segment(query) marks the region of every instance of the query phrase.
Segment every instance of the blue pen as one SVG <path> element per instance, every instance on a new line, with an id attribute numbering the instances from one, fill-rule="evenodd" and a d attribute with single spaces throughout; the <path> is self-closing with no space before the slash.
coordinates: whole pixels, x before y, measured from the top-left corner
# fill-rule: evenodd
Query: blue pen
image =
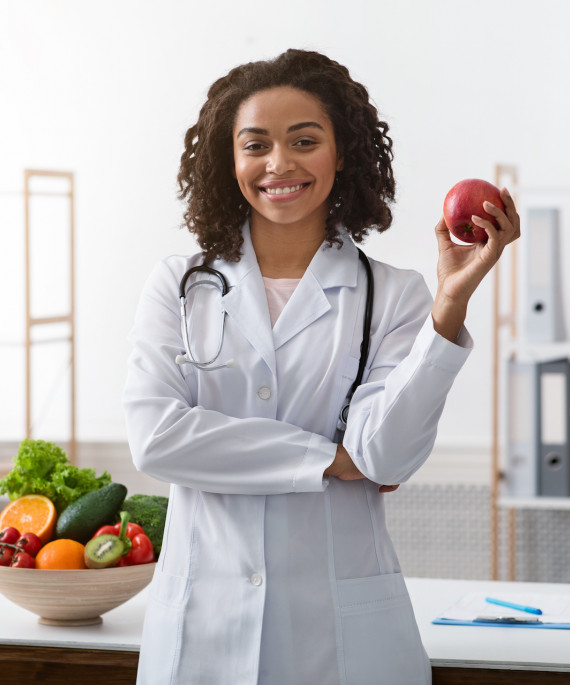
<path id="1" fill-rule="evenodd" d="M 528 613 L 539 615 L 542 615 L 542 610 L 535 608 L 497 599 L 486 597 L 485 600 L 486 601 L 493 604 L 514 609 Z"/>

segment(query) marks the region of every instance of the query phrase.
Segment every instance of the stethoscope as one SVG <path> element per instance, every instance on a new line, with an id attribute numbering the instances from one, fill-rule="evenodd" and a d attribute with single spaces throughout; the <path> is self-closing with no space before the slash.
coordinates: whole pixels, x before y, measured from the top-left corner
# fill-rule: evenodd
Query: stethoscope
<path id="1" fill-rule="evenodd" d="M 222 273 L 207 264 L 203 263 L 186 271 L 181 279 L 179 287 L 179 294 L 181 321 L 181 332 L 185 353 L 176 356 L 175 362 L 180 365 L 188 363 L 201 370 L 213 370 L 234 366 L 234 360 L 231 359 L 222 364 L 214 365 L 220 355 L 223 344 L 224 334 L 224 314 L 222 310 L 222 321 L 215 354 L 209 359 L 205 361 L 198 361 L 191 351 L 188 333 L 186 310 L 186 296 L 188 291 L 200 285 L 205 285 L 218 289 L 222 298 L 226 295 L 229 289 L 226 279 Z M 345 430 L 350 403 L 355 391 L 361 383 L 370 347 L 370 334 L 373 308 L 374 286 L 374 280 L 369 260 L 361 249 L 357 248 L 359 258 L 365 268 L 367 280 L 366 302 L 363 325 L 363 337 L 360 349 L 360 357 L 357 375 L 347 395 L 339 416 L 338 429 Z M 195 273 L 205 273 L 215 277 L 217 281 L 206 279 L 201 279 L 194 282 L 186 290 L 186 284 L 190 276 Z"/>
<path id="2" fill-rule="evenodd" d="M 189 269 L 185 272 L 180 282 L 179 289 L 179 294 L 181 321 L 181 331 L 185 352 L 183 355 L 177 355 L 175 359 L 176 364 L 183 365 L 181 364 L 189 363 L 199 369 L 206 370 L 214 370 L 226 367 L 231 367 L 235 364 L 233 360 L 229 360 L 223 364 L 212 366 L 219 356 L 223 345 L 224 331 L 224 324 L 225 312 L 221 313 L 222 319 L 216 352 L 209 360 L 201 362 L 194 358 L 191 351 L 188 333 L 188 329 L 186 313 L 186 283 L 189 277 L 195 273 L 206 273 L 214 276 L 218 279 L 218 283 L 208 279 L 197 280 L 189 286 L 188 291 L 200 285 L 204 285 L 216 288 L 220 291 L 222 298 L 226 295 L 229 289 L 227 282 L 223 274 L 219 271 L 204 263 Z"/>

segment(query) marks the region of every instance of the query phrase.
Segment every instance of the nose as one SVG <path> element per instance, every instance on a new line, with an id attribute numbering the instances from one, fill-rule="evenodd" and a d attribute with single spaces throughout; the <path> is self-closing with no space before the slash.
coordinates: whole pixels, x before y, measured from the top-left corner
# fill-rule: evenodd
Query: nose
<path id="1" fill-rule="evenodd" d="M 282 175 L 287 172 L 295 170 L 296 166 L 292 153 L 287 147 L 275 146 L 271 151 L 268 157 L 266 165 L 266 172 L 278 175 Z"/>

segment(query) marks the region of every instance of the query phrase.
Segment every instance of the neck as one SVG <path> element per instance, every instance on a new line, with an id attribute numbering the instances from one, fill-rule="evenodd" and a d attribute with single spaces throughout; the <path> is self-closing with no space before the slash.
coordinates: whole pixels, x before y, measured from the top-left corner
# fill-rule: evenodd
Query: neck
<path id="1" fill-rule="evenodd" d="M 294 224 L 284 225 L 277 225 L 258 220 L 252 215 L 251 226 L 251 239 L 262 275 L 269 278 L 301 278 L 316 253 L 324 241 L 326 234 L 323 223 L 321 228 L 308 229 L 307 224 L 299 225 Z"/>

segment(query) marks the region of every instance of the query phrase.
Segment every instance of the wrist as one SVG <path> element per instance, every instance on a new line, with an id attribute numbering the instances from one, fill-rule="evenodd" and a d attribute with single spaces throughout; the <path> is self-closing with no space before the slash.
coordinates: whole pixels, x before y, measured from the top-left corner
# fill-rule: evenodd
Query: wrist
<path id="1" fill-rule="evenodd" d="M 342 452 L 344 449 L 341 444 L 338 444 L 336 449 L 335 456 L 332 462 L 325 470 L 323 474 L 325 477 L 330 476 L 337 476 L 338 472 L 339 462 L 342 457 Z"/>
<path id="2" fill-rule="evenodd" d="M 467 312 L 467 302 L 452 300 L 438 291 L 434 303 L 432 310 L 432 318 L 434 329 L 438 334 L 454 343 L 464 323 Z"/>

